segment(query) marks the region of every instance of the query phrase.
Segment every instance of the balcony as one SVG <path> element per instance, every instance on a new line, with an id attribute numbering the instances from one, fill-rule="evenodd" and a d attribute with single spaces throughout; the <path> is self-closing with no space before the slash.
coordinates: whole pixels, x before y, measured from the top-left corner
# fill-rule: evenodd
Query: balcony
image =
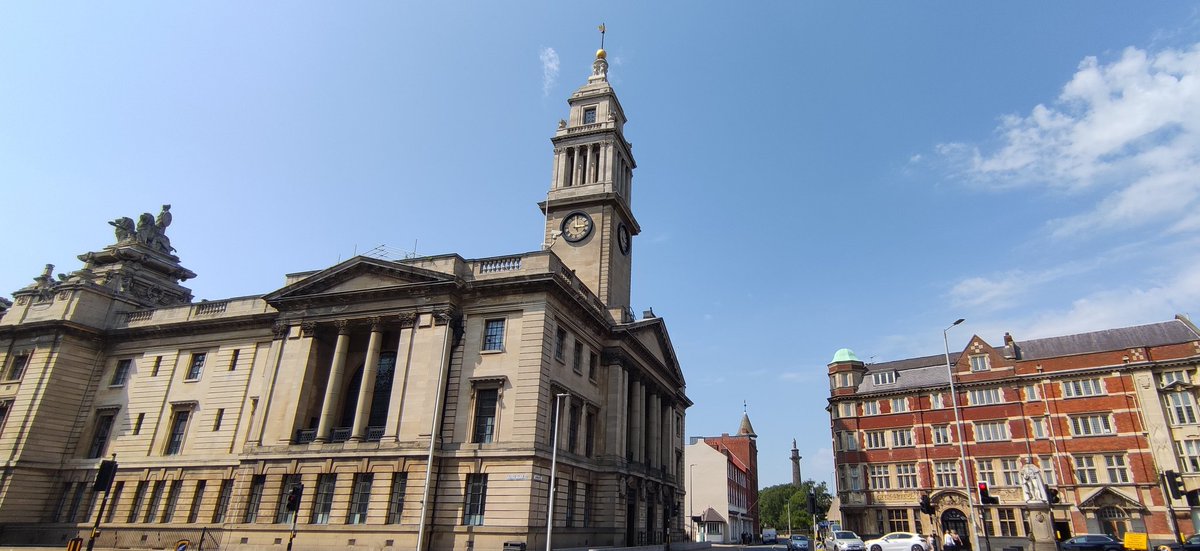
<path id="1" fill-rule="evenodd" d="M 316 429 L 298 429 L 293 440 L 293 444 L 307 444 L 313 442 L 315 439 L 316 433 Z"/>

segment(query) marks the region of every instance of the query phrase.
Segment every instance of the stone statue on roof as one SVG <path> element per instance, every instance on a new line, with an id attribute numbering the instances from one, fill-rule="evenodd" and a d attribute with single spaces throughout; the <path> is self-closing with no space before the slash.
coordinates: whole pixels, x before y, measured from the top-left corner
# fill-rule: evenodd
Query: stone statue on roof
<path id="1" fill-rule="evenodd" d="M 172 221 L 169 204 L 164 204 L 157 218 L 148 212 L 140 215 L 136 223 L 130 217 L 120 217 L 108 223 L 113 226 L 116 239 L 118 244 L 130 241 L 135 241 L 163 254 L 171 254 L 175 249 L 170 245 L 170 241 L 165 232 Z"/>

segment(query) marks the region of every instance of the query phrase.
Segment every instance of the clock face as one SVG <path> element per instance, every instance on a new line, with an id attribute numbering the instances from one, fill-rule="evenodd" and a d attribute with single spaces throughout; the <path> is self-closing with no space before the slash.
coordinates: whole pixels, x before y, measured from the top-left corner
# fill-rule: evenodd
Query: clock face
<path id="1" fill-rule="evenodd" d="M 618 226 L 617 238 L 620 251 L 624 254 L 628 255 L 629 253 L 631 242 L 631 237 L 626 227 L 623 223 Z"/>
<path id="2" fill-rule="evenodd" d="M 591 233 L 593 226 L 593 222 L 587 214 L 582 212 L 575 212 L 566 217 L 562 222 L 561 229 L 564 238 L 570 242 L 577 242 L 583 240 Z"/>

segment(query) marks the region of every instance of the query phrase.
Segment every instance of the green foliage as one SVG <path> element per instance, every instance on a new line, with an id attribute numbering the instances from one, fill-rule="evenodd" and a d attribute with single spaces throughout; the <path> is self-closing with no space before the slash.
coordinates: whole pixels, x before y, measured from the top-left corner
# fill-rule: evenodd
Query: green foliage
<path id="1" fill-rule="evenodd" d="M 784 534 L 788 528 L 788 514 L 790 503 L 791 527 L 793 532 L 811 534 L 814 522 L 825 518 L 832 503 L 832 497 L 825 482 L 817 483 L 809 479 L 798 486 L 791 484 L 782 484 L 762 489 L 759 493 L 759 508 L 760 520 L 763 527 L 772 527 Z M 815 518 L 807 512 L 807 495 L 812 492 L 816 497 L 818 511 Z"/>

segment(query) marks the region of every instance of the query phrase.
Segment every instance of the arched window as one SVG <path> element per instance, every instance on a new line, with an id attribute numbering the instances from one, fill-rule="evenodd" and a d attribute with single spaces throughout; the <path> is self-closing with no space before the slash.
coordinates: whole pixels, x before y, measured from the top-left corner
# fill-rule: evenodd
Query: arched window
<path id="1" fill-rule="evenodd" d="M 1128 530 L 1128 523 L 1129 519 L 1125 512 L 1118 508 L 1113 506 L 1107 506 L 1099 509 L 1097 514 L 1103 533 L 1112 537 L 1118 540 L 1123 540 L 1125 534 Z"/>

